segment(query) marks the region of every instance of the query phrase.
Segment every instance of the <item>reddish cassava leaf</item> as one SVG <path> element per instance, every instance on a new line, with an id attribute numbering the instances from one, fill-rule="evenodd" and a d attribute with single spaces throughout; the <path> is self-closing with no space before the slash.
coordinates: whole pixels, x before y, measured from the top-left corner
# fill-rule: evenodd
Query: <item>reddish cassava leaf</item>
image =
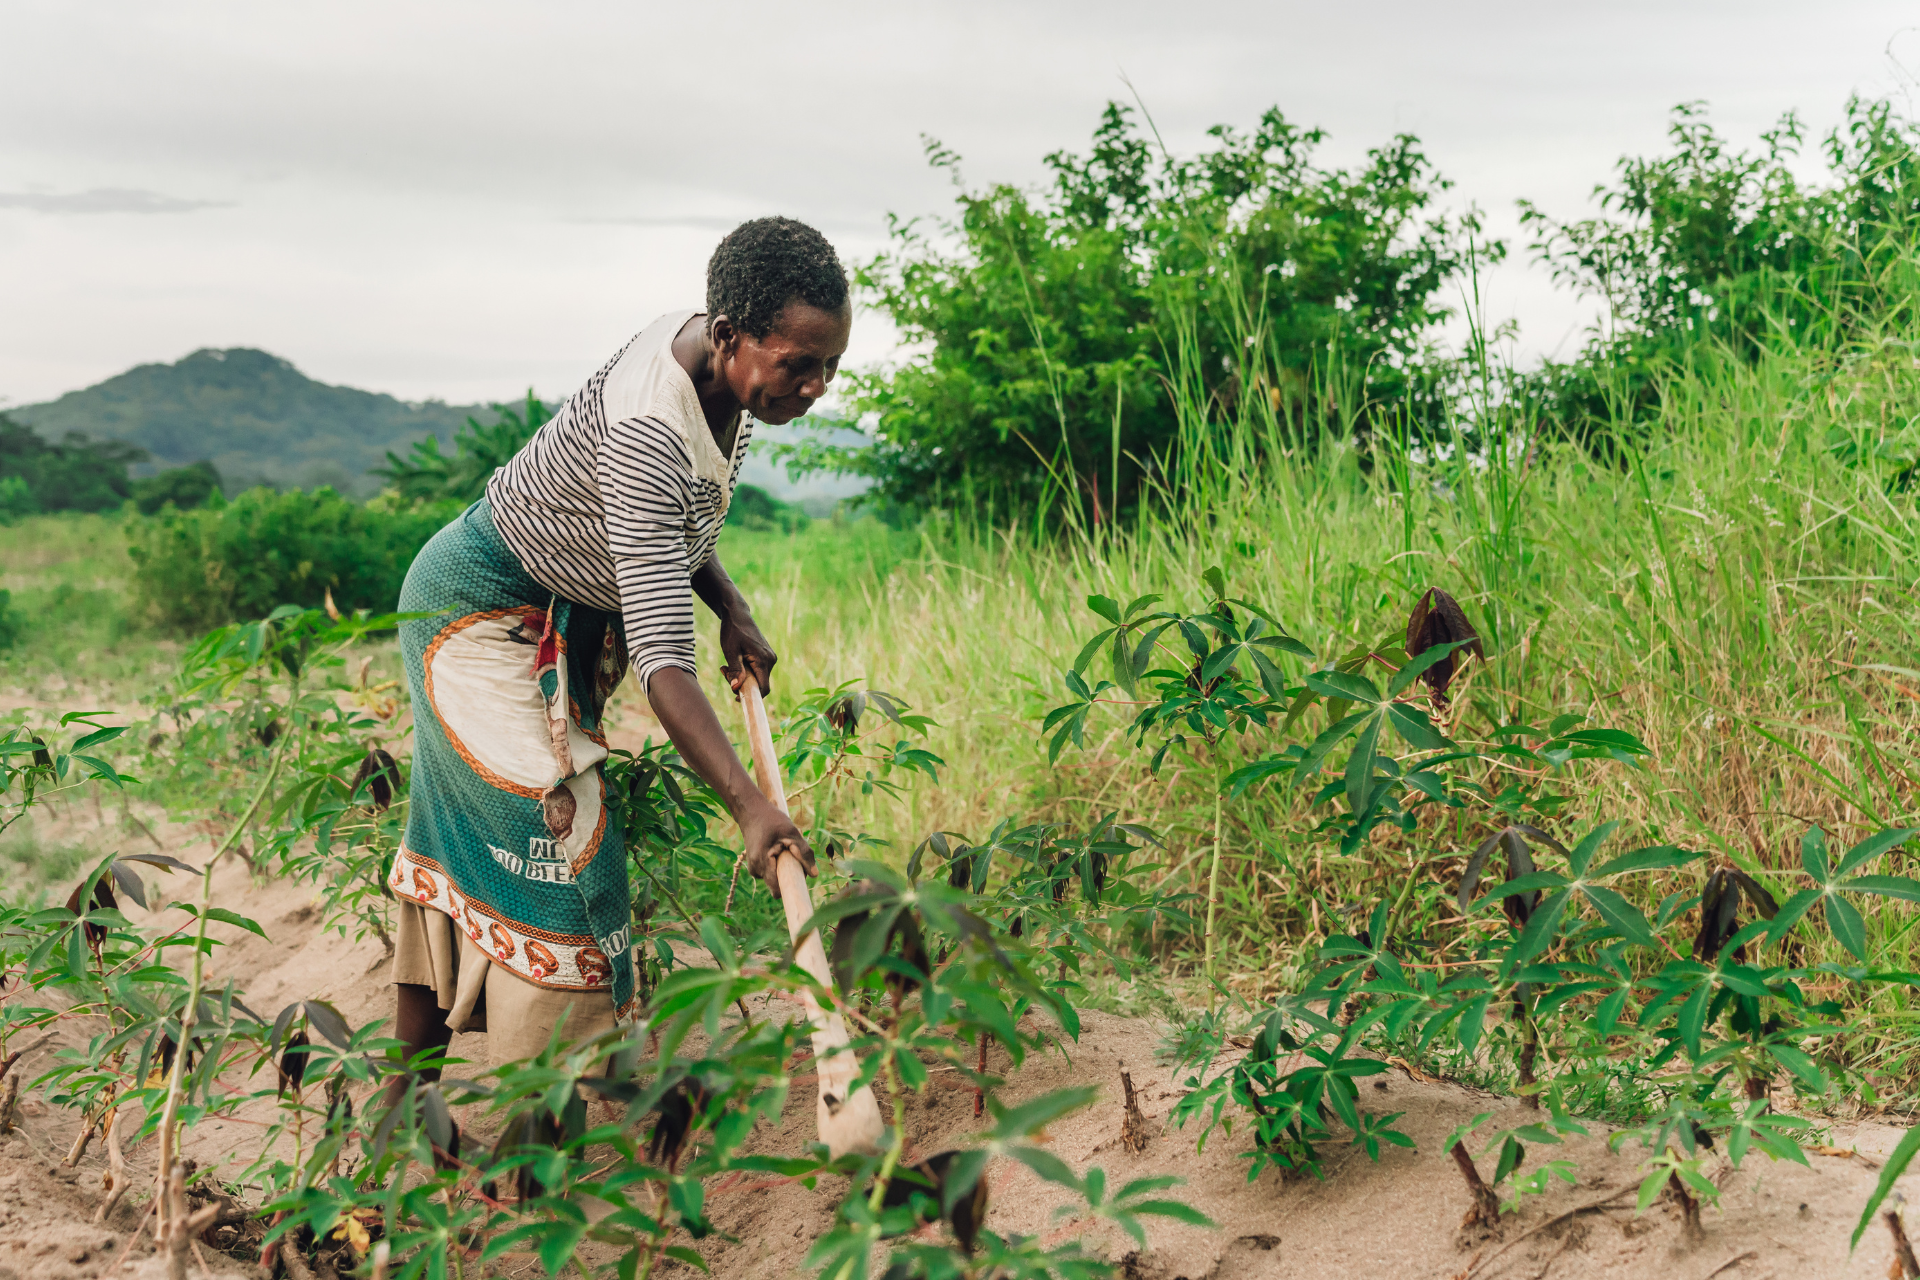
<path id="1" fill-rule="evenodd" d="M 91 910 L 117 910 L 117 902 L 108 877 L 103 876 L 95 883 L 91 899 Z M 103 944 L 107 933 L 106 926 L 89 921 L 83 925 L 88 945 L 97 949 Z M 74 888 L 66 903 L 66 909 L 78 917 L 82 911 L 82 893 L 85 887 L 84 882 Z"/>
<path id="2" fill-rule="evenodd" d="M 1409 658 L 1414 658 L 1434 647 L 1463 641 L 1467 643 L 1430 666 L 1421 676 L 1437 697 L 1444 700 L 1448 688 L 1467 655 L 1485 659 L 1485 652 L 1479 636 L 1456 600 L 1444 590 L 1433 586 L 1425 592 L 1412 610 L 1406 633 L 1405 648 Z"/>
<path id="3" fill-rule="evenodd" d="M 354 776 L 350 788 L 351 795 L 359 796 L 365 785 L 371 806 L 376 812 L 385 810 L 391 805 L 398 778 L 397 766 L 392 756 L 383 749 L 375 748 L 370 750 Z"/>
<path id="4" fill-rule="evenodd" d="M 277 1091 L 283 1098 L 288 1091 L 298 1092 L 303 1082 L 309 1058 L 308 1049 L 310 1042 L 305 1030 L 301 1029 L 293 1032 L 286 1040 L 286 1047 L 278 1061 L 279 1084 Z"/>

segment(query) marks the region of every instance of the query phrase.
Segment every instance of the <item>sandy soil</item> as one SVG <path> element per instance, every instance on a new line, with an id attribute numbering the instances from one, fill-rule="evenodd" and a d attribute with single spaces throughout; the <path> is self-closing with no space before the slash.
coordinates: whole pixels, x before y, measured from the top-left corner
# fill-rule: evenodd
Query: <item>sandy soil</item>
<path id="1" fill-rule="evenodd" d="M 1050 1129 L 1050 1149 L 1079 1171 L 1102 1166 L 1110 1187 L 1132 1178 L 1171 1173 L 1188 1181 L 1175 1193 L 1213 1217 L 1217 1230 L 1162 1223 L 1151 1225 L 1145 1251 L 1114 1229 L 1057 1215 L 1067 1196 L 1011 1161 L 992 1172 L 991 1229 L 1098 1243 L 1137 1280 L 1322 1277 L 1366 1274 L 1402 1277 L 1643 1277 L 1884 1276 L 1892 1250 L 1886 1233 L 1876 1227 L 1850 1259 L 1846 1240 L 1876 1177 L 1874 1159 L 1892 1148 L 1902 1131 L 1878 1124 L 1843 1128 L 1830 1140 L 1861 1156 L 1814 1156 L 1811 1169 L 1750 1156 L 1742 1169 L 1720 1168 L 1721 1210 L 1705 1214 L 1703 1242 L 1683 1245 L 1677 1211 L 1663 1204 L 1636 1218 L 1633 1193 L 1639 1178 L 1636 1148 L 1609 1155 L 1603 1130 L 1563 1150 L 1579 1163 L 1580 1184 L 1537 1198 L 1506 1220 L 1497 1236 L 1459 1230 L 1468 1200 L 1459 1173 L 1440 1145 L 1454 1128 L 1484 1110 L 1519 1124 L 1520 1104 L 1454 1085 L 1413 1080 L 1400 1071 L 1364 1086 L 1363 1108 L 1406 1112 L 1399 1126 L 1417 1140 L 1417 1151 L 1389 1149 L 1377 1165 L 1356 1147 L 1335 1153 L 1325 1182 L 1283 1180 L 1271 1172 L 1249 1184 L 1239 1137 L 1217 1134 L 1197 1153 L 1193 1133 L 1168 1128 L 1164 1119 L 1180 1091 L 1150 1054 L 1160 1032 L 1138 1021 L 1090 1013 L 1071 1061 L 1060 1055 L 1031 1059 L 1008 1093 L 1015 1100 L 1052 1088 L 1095 1081 L 1104 1087 L 1100 1102 Z M 830 1211 L 829 1196 L 789 1185 L 760 1189 L 723 1183 L 710 1191 L 718 1223 L 739 1241 L 705 1247 L 717 1277 L 793 1275 Z M 910 1107 L 911 1143 L 922 1154 L 961 1144 L 973 1128 L 969 1093 L 955 1082 Z M 1119 1071 L 1130 1071 L 1154 1136 L 1138 1156 L 1122 1147 Z M 804 1141 L 812 1124 L 812 1090 L 796 1088 L 780 1136 Z"/>
<path id="2" fill-rule="evenodd" d="M 1062 1240 L 1079 1235 L 1120 1263 L 1129 1280 L 1348 1276 L 1634 1278 L 1880 1277 L 1888 1274 L 1891 1240 L 1877 1223 L 1850 1256 L 1847 1236 L 1900 1129 L 1878 1124 L 1836 1125 L 1826 1141 L 1855 1155 L 1815 1155 L 1809 1169 L 1752 1155 L 1741 1170 L 1720 1167 L 1721 1206 L 1706 1212 L 1702 1242 L 1684 1243 L 1676 1211 L 1663 1202 L 1641 1217 L 1632 1212 L 1639 1152 L 1608 1153 L 1603 1131 L 1550 1153 L 1578 1160 L 1580 1183 L 1530 1200 L 1493 1235 L 1460 1231 L 1468 1196 L 1441 1143 L 1449 1131 L 1481 1111 L 1518 1116 L 1519 1104 L 1452 1084 L 1412 1079 L 1402 1071 L 1364 1084 L 1364 1108 L 1399 1112 L 1418 1150 L 1388 1149 L 1376 1165 L 1356 1148 L 1337 1148 L 1324 1182 L 1245 1178 L 1239 1135 L 1218 1134 L 1198 1153 L 1193 1134 L 1164 1127 L 1179 1090 L 1153 1052 L 1163 1030 L 1145 1022 L 1088 1012 L 1081 1039 L 1066 1052 L 1033 1057 L 1010 1083 L 1011 1100 L 1070 1084 L 1101 1085 L 1100 1101 L 1050 1129 L 1049 1148 L 1078 1170 L 1100 1165 L 1112 1186 L 1135 1177 L 1171 1172 L 1187 1181 L 1176 1193 L 1212 1217 L 1214 1230 L 1150 1220 L 1145 1250 L 1107 1226 L 1060 1215 L 1066 1196 L 1010 1161 L 991 1170 L 989 1228 Z M 0 1139 L 0 1279 L 144 1274 L 160 1265 L 143 1241 L 127 1244 L 146 1212 L 144 1191 L 106 1223 L 92 1222 L 106 1163 L 97 1141 L 71 1170 L 59 1163 L 76 1138 L 77 1119 L 26 1093 L 16 1136 Z M 284 882 L 254 883 L 236 860 L 216 874 L 216 901 L 261 921 L 266 940 L 227 926 L 210 966 L 215 981 L 235 980 L 249 1006 L 269 1017 L 292 998 L 330 999 L 355 1026 L 389 1013 L 386 965 L 377 941 L 357 945 L 323 930 L 308 889 Z M 716 1276 L 728 1280 L 796 1275 L 812 1241 L 825 1228 L 839 1190 L 734 1174 L 709 1186 L 711 1211 L 726 1237 L 701 1244 Z M 935 1074 L 933 1087 L 909 1105 L 911 1158 L 962 1144 L 974 1129 L 970 1092 L 956 1076 Z M 230 1174 L 254 1149 L 262 1116 L 244 1113 L 188 1131 L 186 1154 Z M 793 1150 L 813 1136 L 812 1081 L 797 1080 L 780 1127 L 765 1127 L 755 1141 L 767 1150 Z M 1130 1070 L 1149 1118 L 1149 1144 L 1137 1155 L 1122 1147 L 1119 1073 Z M 51 1053 L 87 1033 L 76 1025 L 22 1061 L 27 1081 L 47 1067 Z M 192 832 L 161 830 L 161 838 L 189 860 L 206 846 Z M 154 1151 L 151 1142 L 128 1153 L 135 1174 L 151 1180 Z M 509 1258 L 494 1274 L 538 1275 L 531 1259 Z M 250 1269 L 210 1248 L 208 1262 L 216 1273 Z M 461 1037 L 453 1052 L 484 1062 L 479 1037 Z"/>

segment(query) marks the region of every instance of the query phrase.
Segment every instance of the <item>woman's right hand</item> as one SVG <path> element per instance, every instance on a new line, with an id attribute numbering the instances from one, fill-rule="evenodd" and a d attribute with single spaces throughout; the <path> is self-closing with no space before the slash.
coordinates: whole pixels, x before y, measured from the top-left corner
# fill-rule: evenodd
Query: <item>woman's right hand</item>
<path id="1" fill-rule="evenodd" d="M 776 898 L 781 897 L 777 879 L 777 856 L 783 852 L 797 858 L 809 876 L 815 873 L 815 855 L 799 829 L 760 791 L 733 749 L 712 707 L 691 673 L 670 666 L 655 673 L 646 689 L 651 706 L 686 763 L 715 790 L 744 833 L 748 866 L 752 874 L 765 881 Z"/>
<path id="2" fill-rule="evenodd" d="M 777 870 L 778 857 L 783 854 L 797 858 L 808 877 L 816 873 L 815 855 L 809 843 L 789 817 L 764 798 L 741 823 L 745 843 L 747 865 L 750 873 L 764 881 L 777 901 L 781 896 Z"/>

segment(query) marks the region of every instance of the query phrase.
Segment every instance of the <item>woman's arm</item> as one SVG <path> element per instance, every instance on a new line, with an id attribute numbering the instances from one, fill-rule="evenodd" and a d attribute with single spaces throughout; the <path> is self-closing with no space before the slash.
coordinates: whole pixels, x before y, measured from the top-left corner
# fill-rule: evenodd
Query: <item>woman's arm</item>
<path id="1" fill-rule="evenodd" d="M 783 850 L 799 858 L 810 876 L 815 871 L 814 852 L 790 820 L 768 801 L 750 779 L 706 698 L 692 679 L 676 669 L 657 673 L 650 687 L 656 713 L 691 766 L 719 792 L 746 836 L 749 870 L 764 880 L 779 898 L 774 858 Z M 755 623 L 745 598 L 727 574 L 716 552 L 690 579 L 694 591 L 719 620 L 725 674 L 736 691 L 751 672 L 764 696 L 769 692 L 769 674 L 779 659 Z M 682 676 L 662 687 L 662 677 Z M 672 722 L 665 704 L 672 704 Z"/>
<path id="2" fill-rule="evenodd" d="M 752 670 L 763 696 L 770 692 L 769 677 L 778 657 L 754 621 L 747 601 L 726 572 L 716 551 L 690 578 L 693 590 L 714 614 L 720 623 L 720 644 L 726 664 L 725 672 L 736 691 L 740 687 L 742 670 Z"/>
<path id="3" fill-rule="evenodd" d="M 608 546 L 615 563 L 634 674 L 680 755 L 718 794 L 745 836 L 748 865 L 779 896 L 774 864 L 779 851 L 791 852 L 812 873 L 814 853 L 793 823 L 759 792 L 739 760 L 694 674 L 694 607 L 688 595 L 683 527 L 690 498 L 683 445 L 667 427 L 651 419 L 622 423 L 609 434 L 597 467 L 607 500 Z M 731 664 L 746 661 L 763 681 L 773 659 L 736 587 L 712 561 L 692 577 L 703 599 L 722 614 L 722 643 Z"/>
<path id="4" fill-rule="evenodd" d="M 812 848 L 794 824 L 755 785 L 727 737 L 716 714 L 693 675 L 675 666 L 657 670 L 647 686 L 648 698 L 656 715 L 686 763 L 715 790 L 744 834 L 749 872 L 765 881 L 776 898 L 780 896 L 775 867 L 777 857 L 782 851 L 798 858 L 810 876 L 816 870 Z"/>

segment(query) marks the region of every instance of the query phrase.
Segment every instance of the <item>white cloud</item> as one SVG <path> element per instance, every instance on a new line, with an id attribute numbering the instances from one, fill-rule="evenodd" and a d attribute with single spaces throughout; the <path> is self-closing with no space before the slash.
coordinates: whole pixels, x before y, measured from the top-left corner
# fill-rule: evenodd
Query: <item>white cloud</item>
<path id="1" fill-rule="evenodd" d="M 183 199 L 147 190 L 128 188 L 98 188 L 69 194 L 37 192 L 0 192 L 0 209 L 19 209 L 48 214 L 91 214 L 114 213 L 152 214 L 179 213 L 207 208 L 224 207 L 230 202 Z"/>

